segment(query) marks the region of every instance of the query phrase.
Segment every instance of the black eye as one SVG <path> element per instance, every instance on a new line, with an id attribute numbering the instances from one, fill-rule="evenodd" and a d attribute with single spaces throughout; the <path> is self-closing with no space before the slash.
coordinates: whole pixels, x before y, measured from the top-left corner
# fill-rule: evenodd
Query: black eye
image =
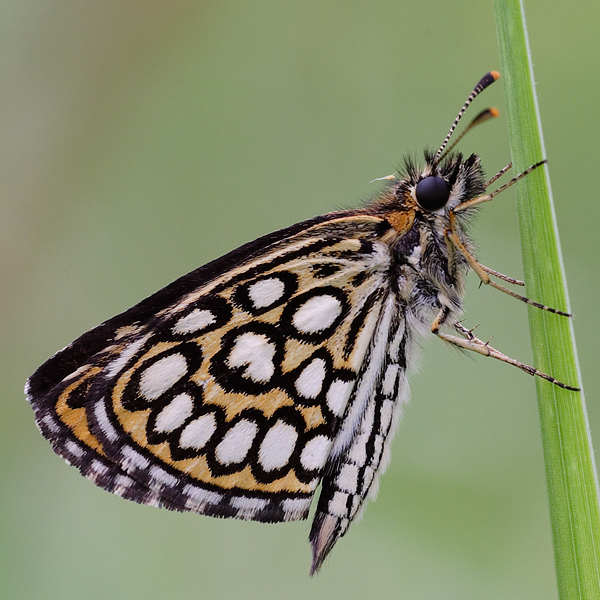
<path id="1" fill-rule="evenodd" d="M 416 187 L 416 199 L 420 207 L 428 211 L 434 211 L 445 206 L 448 200 L 450 191 L 448 184 L 442 177 L 436 176 L 430 176 L 421 180 Z"/>

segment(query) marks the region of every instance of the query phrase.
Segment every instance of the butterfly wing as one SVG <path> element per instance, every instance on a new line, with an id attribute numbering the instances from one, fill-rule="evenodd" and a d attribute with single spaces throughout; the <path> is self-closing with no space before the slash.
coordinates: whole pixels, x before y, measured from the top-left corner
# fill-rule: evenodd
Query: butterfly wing
<path id="1" fill-rule="evenodd" d="M 379 478 L 389 463 L 391 442 L 402 414 L 403 406 L 408 399 L 407 361 L 414 357 L 410 330 L 406 328 L 407 317 L 411 319 L 410 310 L 391 287 L 384 294 L 384 299 L 373 332 L 368 354 L 357 377 L 357 383 L 347 404 L 324 471 L 320 496 L 310 534 L 313 557 L 311 575 L 318 570 L 338 539 L 344 535 L 353 521 L 360 517 L 366 501 L 375 498 L 378 490 Z"/>
<path id="2" fill-rule="evenodd" d="M 389 246 L 381 241 L 382 232 L 390 226 L 381 218 L 350 211 L 322 216 L 259 239 L 179 279 L 131 309 L 93 329 L 49 360 L 29 380 L 27 390 L 41 432 L 50 440 L 55 451 L 101 487 L 138 502 L 213 515 L 274 522 L 306 518 L 313 494 L 327 465 L 348 454 L 372 402 L 372 391 L 381 386 L 388 361 L 384 356 L 389 327 L 394 320 L 390 289 L 392 258 Z M 368 370 L 366 358 L 375 366 Z"/>

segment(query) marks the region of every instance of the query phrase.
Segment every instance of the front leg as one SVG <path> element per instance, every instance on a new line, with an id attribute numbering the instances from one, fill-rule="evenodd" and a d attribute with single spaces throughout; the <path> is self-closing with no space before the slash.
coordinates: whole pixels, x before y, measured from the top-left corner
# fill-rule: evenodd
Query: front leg
<path id="1" fill-rule="evenodd" d="M 562 388 L 573 391 L 580 391 L 579 388 L 570 386 L 530 366 L 511 358 L 497 350 L 473 335 L 472 330 L 467 329 L 457 322 L 453 324 L 454 329 L 464 337 L 460 337 L 441 332 L 440 329 L 447 321 L 451 311 L 447 307 L 443 307 L 439 312 L 432 324 L 431 331 L 440 338 L 458 347 L 475 352 L 484 356 L 489 356 L 514 366 L 533 376 L 538 376 Z"/>
<path id="2" fill-rule="evenodd" d="M 517 293 L 505 287 L 490 279 L 488 273 L 498 276 L 507 281 L 519 285 L 523 283 L 512 279 L 481 265 L 465 246 L 460 239 L 457 233 L 456 217 L 454 213 L 450 213 L 450 227 L 445 234 L 447 246 L 454 246 L 456 251 L 460 253 L 478 276 L 483 284 L 488 285 L 525 303 L 546 311 L 557 314 L 562 316 L 571 317 L 571 314 L 559 310 L 539 303 Z"/>

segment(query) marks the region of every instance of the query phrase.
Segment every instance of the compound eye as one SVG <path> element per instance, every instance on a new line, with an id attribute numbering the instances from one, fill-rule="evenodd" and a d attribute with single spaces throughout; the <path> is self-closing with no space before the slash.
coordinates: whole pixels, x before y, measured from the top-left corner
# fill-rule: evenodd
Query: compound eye
<path id="1" fill-rule="evenodd" d="M 416 200 L 420 207 L 428 211 L 435 211 L 445 206 L 449 198 L 450 189 L 447 182 L 441 176 L 428 176 L 420 181 L 416 187 Z"/>

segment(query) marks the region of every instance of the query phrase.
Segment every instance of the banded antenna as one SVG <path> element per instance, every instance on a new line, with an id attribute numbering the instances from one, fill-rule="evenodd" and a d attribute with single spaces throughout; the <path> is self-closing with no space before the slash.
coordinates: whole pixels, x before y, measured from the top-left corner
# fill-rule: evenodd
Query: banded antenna
<path id="1" fill-rule="evenodd" d="M 443 152 L 438 158 L 438 162 L 441 162 L 464 137 L 468 132 L 476 126 L 489 120 L 490 119 L 498 117 L 500 113 L 498 109 L 491 107 L 480 112 L 469 124 L 454 140 Z"/>
<path id="2" fill-rule="evenodd" d="M 436 154 L 433 162 L 437 164 L 439 161 L 445 148 L 448 143 L 460 120 L 473 100 L 485 89 L 500 77 L 500 73 L 496 71 L 491 71 L 481 78 L 467 99 L 454 121 L 445 139 Z"/>

